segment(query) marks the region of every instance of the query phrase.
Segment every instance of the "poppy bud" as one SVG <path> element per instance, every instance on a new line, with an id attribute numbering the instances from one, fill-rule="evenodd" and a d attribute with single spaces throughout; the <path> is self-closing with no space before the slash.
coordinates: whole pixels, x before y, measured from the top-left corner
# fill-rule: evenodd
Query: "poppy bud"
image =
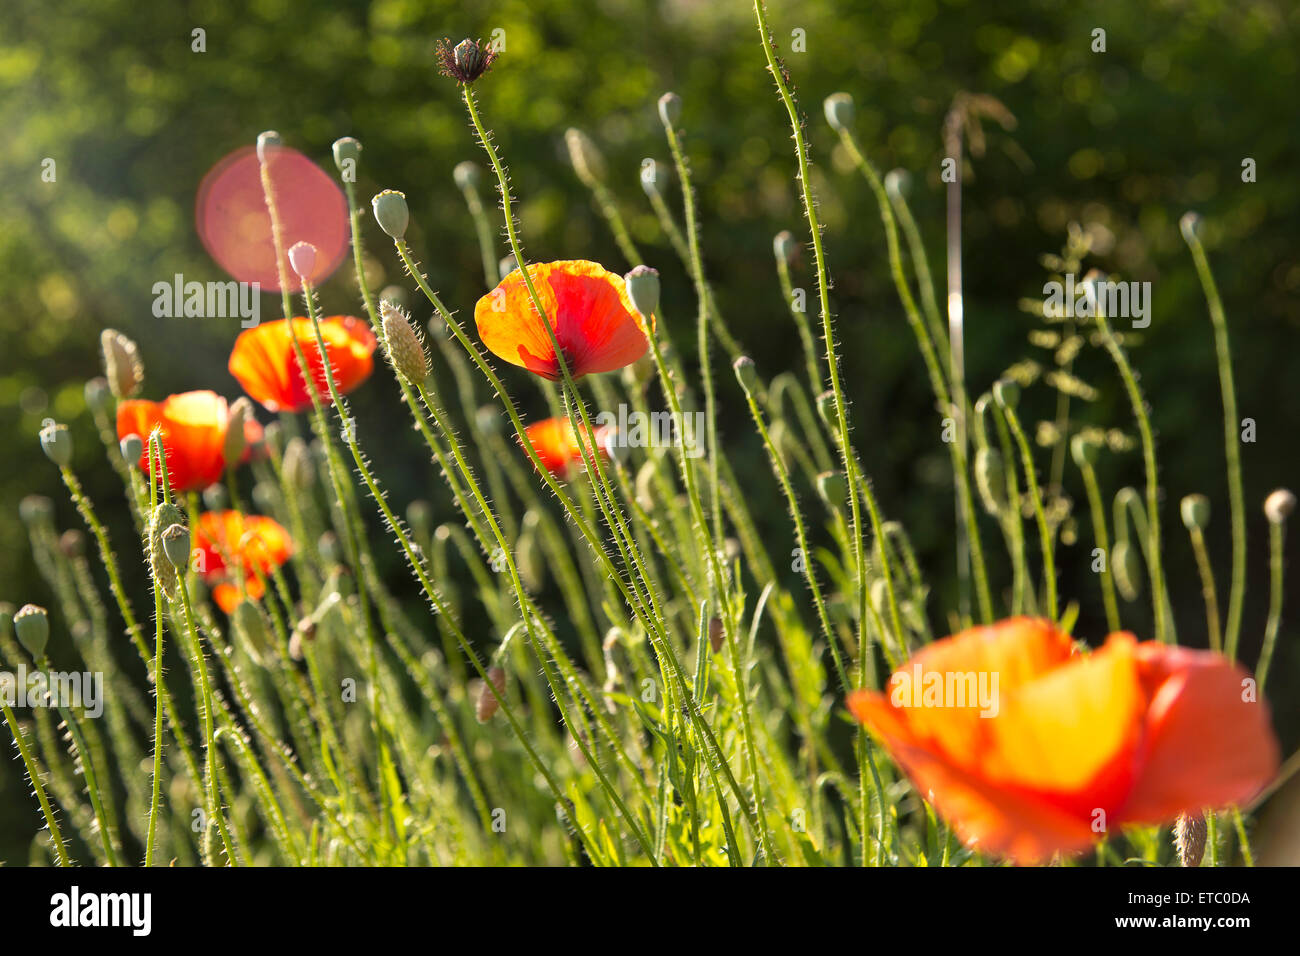
<path id="1" fill-rule="evenodd" d="M 1205 817 L 1201 812 L 1181 814 L 1177 819 L 1174 828 L 1174 841 L 1181 865 L 1185 867 L 1196 867 L 1200 865 L 1207 838 L 1207 829 Z"/>
<path id="2" fill-rule="evenodd" d="M 712 650 L 715 654 L 720 652 L 724 644 L 725 636 L 723 623 L 719 617 L 713 615 L 708 622 L 708 639 Z"/>
<path id="3" fill-rule="evenodd" d="M 301 241 L 294 244 L 288 251 L 288 257 L 291 266 L 300 279 L 307 281 L 311 279 L 315 271 L 317 252 L 316 247 L 310 243 Z"/>
<path id="4" fill-rule="evenodd" d="M 148 531 L 149 561 L 155 584 L 171 600 L 177 599 L 179 582 L 177 574 L 177 565 L 170 560 L 170 553 L 164 541 L 164 534 L 174 526 L 180 526 L 184 529 L 186 519 L 184 513 L 172 503 L 164 503 L 157 506 L 152 514 Z M 185 567 L 188 553 L 188 545 L 179 567 Z"/>
<path id="5" fill-rule="evenodd" d="M 496 51 L 489 46 L 480 44 L 477 40 L 466 38 L 452 48 L 448 39 L 439 40 L 437 53 L 441 66 L 440 72 L 444 75 L 466 84 L 472 83 L 489 70 L 497 55 Z"/>
<path id="6" fill-rule="evenodd" d="M 352 137 L 342 137 L 333 143 L 332 148 L 334 160 L 341 174 L 347 170 L 346 163 L 350 162 L 355 166 L 359 161 L 362 146 L 359 141 Z"/>
<path id="7" fill-rule="evenodd" d="M 659 164 L 652 158 L 646 158 L 642 160 L 640 171 L 640 179 L 643 190 L 647 195 L 652 196 L 658 194 L 659 190 L 660 172 Z"/>
<path id="8" fill-rule="evenodd" d="M 122 455 L 129 466 L 135 467 L 143 454 L 143 440 L 137 434 L 128 434 L 121 439 L 119 446 Z"/>
<path id="9" fill-rule="evenodd" d="M 107 382 L 113 395 L 120 400 L 132 397 L 143 382 L 143 367 L 138 354 L 138 348 L 132 340 L 114 329 L 105 329 L 101 334 L 101 345 Z"/>
<path id="10" fill-rule="evenodd" d="M 1020 386 L 1010 379 L 1001 379 L 993 384 L 993 393 L 995 399 L 1001 407 L 1013 409 L 1017 407 L 1020 395 Z"/>
<path id="11" fill-rule="evenodd" d="M 259 162 L 264 164 L 282 144 L 282 139 L 279 133 L 269 129 L 259 134 L 257 139 L 256 150 Z"/>
<path id="12" fill-rule="evenodd" d="M 1092 438 L 1081 433 L 1075 435 L 1071 442 L 1071 452 L 1074 460 L 1080 469 L 1094 466 L 1098 460 L 1100 452 L 1100 443 Z"/>
<path id="13" fill-rule="evenodd" d="M 839 92 L 829 95 L 824 102 L 824 111 L 827 119 L 832 128 L 841 132 L 847 130 L 853 123 L 855 112 L 855 107 L 851 95 L 845 92 Z"/>
<path id="14" fill-rule="evenodd" d="M 682 107 L 682 101 L 678 94 L 671 92 L 665 92 L 658 101 L 658 109 L 661 120 L 665 127 L 673 127 L 680 118 Z"/>
<path id="15" fill-rule="evenodd" d="M 738 381 L 747 394 L 750 394 L 757 384 L 757 374 L 755 364 L 750 357 L 742 355 L 734 361 L 733 367 Z"/>
<path id="16" fill-rule="evenodd" d="M 161 534 L 161 539 L 164 552 L 167 558 L 176 569 L 183 572 L 187 568 L 190 554 L 190 537 L 188 529 L 183 524 L 174 524 L 167 527 Z"/>
<path id="17" fill-rule="evenodd" d="M 239 463 L 247 447 L 247 439 L 244 424 L 253 417 L 253 409 L 251 401 L 246 396 L 242 396 L 230 405 L 226 433 L 223 446 L 223 456 L 228 467 L 233 468 Z"/>
<path id="18" fill-rule="evenodd" d="M 990 515 L 997 516 L 1007 506 L 1005 468 L 1002 456 L 999 451 L 985 446 L 978 449 L 975 456 L 975 473 L 977 488 L 985 509 Z"/>
<path id="19" fill-rule="evenodd" d="M 1192 494 L 1186 496 L 1181 500 L 1180 507 L 1181 518 L 1185 526 L 1189 531 L 1195 528 L 1204 530 L 1208 523 L 1210 516 L 1210 503 L 1208 498 L 1201 494 Z"/>
<path id="20" fill-rule="evenodd" d="M 909 190 L 911 183 L 911 176 L 905 169 L 894 169 L 887 173 L 884 179 L 884 185 L 887 193 L 891 196 L 903 197 Z"/>
<path id="21" fill-rule="evenodd" d="M 822 420 L 829 428 L 834 429 L 838 428 L 837 408 L 834 390 L 827 390 L 820 394 L 816 401 L 818 413 Z"/>
<path id="22" fill-rule="evenodd" d="M 383 231 L 395 240 L 403 238 L 409 224 L 409 210 L 404 194 L 396 190 L 386 189 L 372 197 L 372 207 L 375 218 Z"/>
<path id="23" fill-rule="evenodd" d="M 498 269 L 500 275 L 503 280 L 513 272 L 518 269 L 518 265 L 517 261 L 513 255 L 508 255 L 499 260 Z"/>
<path id="24" fill-rule="evenodd" d="M 282 461 L 282 467 L 286 477 L 293 486 L 302 490 L 310 489 L 316 477 L 309 450 L 302 438 L 295 436 L 286 444 Z"/>
<path id="25" fill-rule="evenodd" d="M 43 658 L 49 635 L 48 613 L 44 608 L 31 604 L 26 604 L 13 617 L 13 629 L 18 640 L 33 658 L 39 661 Z"/>
<path id="26" fill-rule="evenodd" d="M 111 394 L 107 380 L 102 377 L 96 377 L 87 381 L 84 387 L 84 394 L 87 406 L 93 411 L 99 411 L 106 408 Z"/>
<path id="27" fill-rule="evenodd" d="M 455 166 L 453 170 L 453 178 L 456 185 L 463 191 L 477 190 L 482 178 L 482 170 L 479 165 L 471 161 L 463 161 Z"/>
<path id="28" fill-rule="evenodd" d="M 1141 573 L 1140 560 L 1136 551 L 1127 540 L 1118 542 L 1113 546 L 1111 554 L 1112 573 L 1118 589 L 1126 601 L 1135 601 L 1141 593 Z"/>
<path id="29" fill-rule="evenodd" d="M 27 495 L 19 502 L 19 514 L 24 523 L 30 525 L 38 525 L 47 522 L 53 514 L 53 507 L 49 498 L 38 495 Z"/>
<path id="30" fill-rule="evenodd" d="M 1179 224 L 1181 231 L 1186 241 L 1190 243 L 1196 238 L 1200 231 L 1201 217 L 1196 212 L 1190 211 L 1181 216 Z"/>
<path id="31" fill-rule="evenodd" d="M 628 294 L 634 307 L 643 317 L 650 318 L 658 307 L 660 291 L 659 273 L 654 269 L 644 265 L 638 265 L 625 275 L 625 281 Z"/>
<path id="32" fill-rule="evenodd" d="M 790 230 L 783 230 L 774 237 L 773 243 L 774 253 L 778 260 L 792 264 L 798 251 L 797 243 L 793 234 Z"/>
<path id="33" fill-rule="evenodd" d="M 475 715 L 478 723 L 483 724 L 489 721 L 499 708 L 500 703 L 498 695 L 504 695 L 505 689 L 506 673 L 502 667 L 494 665 L 489 668 L 487 672 L 488 680 L 498 693 L 494 695 L 485 681 L 480 687 L 475 706 Z"/>
<path id="34" fill-rule="evenodd" d="M 394 368 L 411 383 L 417 385 L 425 381 L 429 371 L 429 364 L 420 338 L 404 313 L 390 303 L 384 301 L 381 305 L 382 325 L 389 359 Z"/>
<path id="35" fill-rule="evenodd" d="M 606 181 L 607 167 L 603 156 L 594 142 L 585 132 L 576 128 L 570 128 L 564 133 L 570 160 L 579 179 L 590 188 Z"/>
<path id="36" fill-rule="evenodd" d="M 830 508 L 838 511 L 844 508 L 848 500 L 848 484 L 844 473 L 839 471 L 822 472 L 817 477 L 817 490 L 824 503 Z"/>
<path id="37" fill-rule="evenodd" d="M 60 468 L 66 468 L 71 462 L 73 449 L 71 435 L 65 425 L 55 423 L 51 423 L 44 426 L 39 433 L 40 444 L 47 457 Z"/>
<path id="38" fill-rule="evenodd" d="M 205 507 L 210 511 L 224 511 L 228 504 L 228 498 L 225 486 L 219 483 L 213 483 L 203 490 L 202 496 Z"/>
<path id="39" fill-rule="evenodd" d="M 1295 494 L 1286 489 L 1277 489 L 1267 497 L 1264 506 L 1264 511 L 1269 522 L 1276 525 L 1283 524 L 1294 510 L 1296 502 Z"/>

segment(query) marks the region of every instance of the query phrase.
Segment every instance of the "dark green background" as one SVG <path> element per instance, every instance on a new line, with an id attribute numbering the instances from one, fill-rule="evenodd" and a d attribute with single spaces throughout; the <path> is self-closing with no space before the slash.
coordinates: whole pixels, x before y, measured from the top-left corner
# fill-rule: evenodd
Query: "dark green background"
<path id="1" fill-rule="evenodd" d="M 328 146 L 343 134 L 364 142 L 359 194 L 399 187 L 411 198 L 413 246 L 450 307 L 466 315 L 484 288 L 472 226 L 450 174 L 456 162 L 480 158 L 451 83 L 435 75 L 435 40 L 506 30 L 506 53 L 480 87 L 482 108 L 513 171 L 529 252 L 536 259 L 591 257 L 620 272 L 626 267 L 565 158 L 564 129 L 585 128 L 605 149 L 612 187 L 649 259 L 663 270 L 671 328 L 684 349 L 692 340 L 690 283 L 660 235 L 636 175 L 642 157 L 669 158 L 653 103 L 663 90 L 677 90 L 702 210 L 706 265 L 729 323 L 767 376 L 796 365 L 797 343 L 772 270 L 771 237 L 781 228 L 801 229 L 787 121 L 766 72 L 750 5 L 742 1 L 524 0 L 462 4 L 424 0 L 147 3 L 7 1 L 0 32 L 0 600 L 51 602 L 30 560 L 16 505 L 28 493 L 52 496 L 61 528 L 79 524 L 34 436 L 46 415 L 70 423 L 77 441 L 76 467 L 123 550 L 136 593 L 145 594 L 116 480 L 89 425 L 81 385 L 98 371 L 98 330 L 113 325 L 141 342 L 149 398 L 198 387 L 239 394 L 225 367 L 234 321 L 152 318 L 152 284 L 180 272 L 192 280 L 224 279 L 193 232 L 194 189 L 213 162 L 270 127 L 333 171 Z M 862 144 L 882 172 L 899 165 L 914 173 L 913 205 L 939 277 L 943 274 L 940 122 L 958 90 L 996 95 L 1019 120 L 1010 134 L 987 123 L 988 147 L 967 183 L 965 233 L 969 381 L 979 391 L 1018 357 L 1049 358 L 1025 340 L 1040 321 L 1015 307 L 1045 281 L 1039 255 L 1060 249 L 1069 220 L 1105 225 L 1115 242 L 1094 265 L 1154 285 L 1154 321 L 1134 355 L 1158 430 L 1168 562 L 1182 637 L 1204 644 L 1199 587 L 1175 503 L 1186 492 L 1207 492 L 1216 506 L 1209 536 L 1221 589 L 1226 590 L 1228 537 L 1221 412 L 1210 322 L 1176 222 L 1186 209 L 1199 209 L 1232 329 L 1241 414 L 1257 421 L 1258 442 L 1242 446 L 1251 540 L 1243 653 L 1257 654 L 1267 598 L 1264 496 L 1277 485 L 1295 484 L 1294 428 L 1300 417 L 1300 264 L 1295 225 L 1300 206 L 1300 132 L 1292 93 L 1300 80 L 1300 8 L 1290 2 L 1006 3 L 807 0 L 771 5 L 772 24 L 808 118 L 856 442 L 888 514 L 908 522 L 937 591 L 930 614 L 937 622 L 954 602 L 950 481 L 923 367 L 888 277 L 880 219 L 867 185 L 836 156 L 820 100 L 835 89 L 855 94 Z M 397 502 L 444 495 L 402 428 L 392 430 L 387 388 L 357 393 L 358 428 Z M 789 548 L 784 510 L 735 389 L 724 388 L 723 431 L 775 550 Z M 37 819 L 15 765 L 0 772 L 0 860 L 22 861 Z M 1271 689 L 1287 753 L 1296 743 L 1297 624 L 1284 623 Z M 1099 639 L 1105 623 L 1083 545 L 1062 551 L 1062 595 L 1083 605 L 1078 634 Z M 1132 429 L 1128 406 L 1105 355 L 1087 352 L 1078 369 L 1103 395 L 1080 419 Z M 1138 453 L 1106 457 L 1101 474 L 1108 492 L 1143 477 Z M 343 271 L 324 291 L 327 310 L 356 311 L 354 286 Z M 403 279 L 383 238 L 367 221 L 383 284 Z M 1028 422 L 1051 415 L 1055 394 L 1039 386 L 1024 398 Z M 538 398 L 523 373 L 506 377 L 533 412 Z M 1257 160 L 1258 182 L 1241 183 L 1241 160 Z M 43 158 L 57 160 L 58 183 L 40 181 Z M 1135 630 L 1145 626 L 1145 602 L 1125 609 Z M 1005 564 L 993 525 L 985 523 L 985 545 Z M 793 29 L 805 30 L 807 53 L 788 52 Z M 1091 31 L 1107 30 L 1107 52 L 1091 52 Z M 193 28 L 206 30 L 206 53 L 191 52 Z M 1082 511 L 1082 491 L 1071 467 L 1066 484 Z M 794 282 L 814 289 L 806 255 Z M 265 297 L 264 315 L 278 315 L 278 300 Z"/>

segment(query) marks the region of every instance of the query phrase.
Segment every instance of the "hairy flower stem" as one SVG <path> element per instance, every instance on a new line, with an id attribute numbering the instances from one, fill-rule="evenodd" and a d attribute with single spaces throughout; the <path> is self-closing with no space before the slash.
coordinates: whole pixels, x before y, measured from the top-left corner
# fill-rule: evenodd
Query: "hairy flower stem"
<path id="1" fill-rule="evenodd" d="M 919 229 L 901 189 L 897 188 L 892 175 L 885 177 L 884 184 L 897 220 L 904 233 L 917 279 L 921 302 L 935 347 L 941 358 L 948 357 L 948 341 L 947 332 L 942 321 L 934 291 L 934 285 L 928 259 Z"/>
<path id="2" fill-rule="evenodd" d="M 1089 462 L 1083 462 L 1080 467 L 1086 491 L 1096 546 L 1101 550 L 1104 562 L 1099 575 L 1109 632 L 1116 632 L 1121 628 L 1121 624 L 1111 563 L 1111 551 L 1106 521 L 1106 513 L 1094 467 Z"/>
<path id="3" fill-rule="evenodd" d="M 1048 616 L 1055 623 L 1058 619 L 1058 606 L 1056 576 L 1054 556 L 1054 538 L 1047 521 L 1041 492 L 1036 475 L 1031 449 L 1015 410 L 1008 405 L 999 404 L 1019 450 L 1025 474 L 1028 491 L 1033 507 L 1039 533 Z"/>
<path id="4" fill-rule="evenodd" d="M 1229 338 L 1224 308 L 1203 246 L 1195 228 L 1188 226 L 1181 230 L 1190 249 L 1206 299 L 1213 327 L 1224 414 L 1224 436 L 1232 533 L 1232 566 L 1228 608 L 1226 617 L 1224 650 L 1228 658 L 1235 659 L 1239 640 L 1244 598 L 1246 571 L 1246 537 L 1244 495 L 1240 452 L 1239 419 L 1232 368 Z"/>
<path id="5" fill-rule="evenodd" d="M 38 801 L 59 866 L 67 867 L 72 865 L 54 811 L 42 782 L 40 768 L 33 753 L 29 748 L 17 719 L 9 705 L 0 697 L 0 709 L 17 748 Z"/>
<path id="6" fill-rule="evenodd" d="M 1210 648 L 1216 652 L 1222 652 L 1223 648 L 1221 635 L 1219 609 L 1217 594 L 1213 572 L 1203 532 L 1199 527 L 1194 526 L 1188 530 L 1194 552 L 1206 610 L 1207 626 Z"/>
<path id="7" fill-rule="evenodd" d="M 1259 659 L 1256 669 L 1259 693 L 1263 693 L 1279 631 L 1283 601 L 1283 548 L 1285 536 L 1285 523 L 1269 521 L 1270 541 L 1270 596 L 1267 622 Z"/>

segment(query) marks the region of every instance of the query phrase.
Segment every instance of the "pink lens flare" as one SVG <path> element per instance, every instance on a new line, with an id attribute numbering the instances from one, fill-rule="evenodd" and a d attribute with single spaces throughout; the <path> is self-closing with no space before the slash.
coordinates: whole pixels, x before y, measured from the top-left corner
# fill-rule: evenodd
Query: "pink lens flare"
<path id="1" fill-rule="evenodd" d="M 215 164 L 200 184 L 196 202 L 196 227 L 203 244 L 215 261 L 237 281 L 259 283 L 264 291 L 279 292 L 281 288 L 271 233 L 271 224 L 264 197 L 256 148 L 250 145 L 234 151 Z M 286 249 L 301 241 L 314 245 L 317 254 L 312 278 L 316 285 L 324 281 L 343 263 L 350 242 L 347 206 L 343 192 L 333 179 L 301 152 L 281 145 L 268 154 L 268 164 Z M 289 291 L 299 291 L 302 284 L 286 262 Z"/>

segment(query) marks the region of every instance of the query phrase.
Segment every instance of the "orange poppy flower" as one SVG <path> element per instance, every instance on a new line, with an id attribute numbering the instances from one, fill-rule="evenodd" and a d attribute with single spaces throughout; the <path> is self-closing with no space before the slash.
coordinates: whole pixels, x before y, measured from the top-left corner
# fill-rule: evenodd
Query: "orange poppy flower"
<path id="1" fill-rule="evenodd" d="M 1099 651 L 1079 654 L 1068 636 L 1044 620 L 1017 618 L 963 632 L 927 646 L 891 676 L 889 692 L 855 691 L 848 699 L 850 711 L 876 735 L 915 785 L 966 841 L 991 854 L 1025 864 L 1082 849 L 1102 834 L 1129 823 L 1164 824 L 1185 812 L 1249 801 L 1278 772 L 1279 752 L 1267 704 L 1246 693 L 1248 673 L 1219 654 L 1137 641 L 1130 633 L 1113 633 Z"/>
<path id="2" fill-rule="evenodd" d="M 583 468 L 583 451 L 578 442 L 576 432 L 571 421 L 566 418 L 549 418 L 525 427 L 525 434 L 542 464 L 550 473 L 565 478 L 572 467 Z M 588 444 L 588 455 L 592 446 L 605 458 L 609 458 L 607 439 L 612 430 L 605 426 L 595 426 L 593 442 Z"/>
<path id="3" fill-rule="evenodd" d="M 163 448 L 170 484 L 174 491 L 182 492 L 205 487 L 220 479 L 226 467 L 224 448 L 230 414 L 226 399 L 211 391 L 203 390 L 171 395 L 162 402 L 133 399 L 120 402 L 117 409 L 117 432 L 119 439 L 134 433 L 146 442 L 139 464 L 140 469 L 148 474 L 148 438 L 154 428 L 161 425 Z M 241 461 L 248 460 L 253 445 L 262 440 L 262 426 L 250 416 L 244 422 L 246 448 Z"/>
<path id="4" fill-rule="evenodd" d="M 228 363 L 229 370 L 249 395 L 270 411 L 301 411 L 311 406 L 311 400 L 294 348 L 288 320 L 275 320 L 244 330 L 237 338 Z M 367 323 L 350 316 L 331 316 L 320 320 L 321 333 L 337 387 L 342 394 L 350 393 L 371 375 L 376 339 Z M 310 319 L 295 317 L 292 321 L 293 332 L 307 361 L 313 381 L 324 403 L 331 403 L 325 371 Z"/>
<path id="5" fill-rule="evenodd" d="M 575 379 L 587 374 L 613 371 L 628 365 L 647 353 L 647 331 L 630 301 L 623 278 L 588 260 L 571 260 L 529 265 L 529 274 L 564 355 L 571 374 Z M 551 337 L 528 292 L 521 269 L 514 270 L 475 305 L 475 322 L 484 345 L 498 357 L 553 381 L 561 377 Z"/>
<path id="6" fill-rule="evenodd" d="M 273 568 L 284 564 L 293 553 L 293 544 L 288 532 L 272 518 L 229 510 L 220 512 L 206 512 L 200 515 L 194 538 L 197 568 L 204 580 L 213 585 L 213 598 L 226 613 L 230 614 L 244 594 L 255 601 L 263 595 L 264 589 L 259 573 L 265 577 Z"/>

